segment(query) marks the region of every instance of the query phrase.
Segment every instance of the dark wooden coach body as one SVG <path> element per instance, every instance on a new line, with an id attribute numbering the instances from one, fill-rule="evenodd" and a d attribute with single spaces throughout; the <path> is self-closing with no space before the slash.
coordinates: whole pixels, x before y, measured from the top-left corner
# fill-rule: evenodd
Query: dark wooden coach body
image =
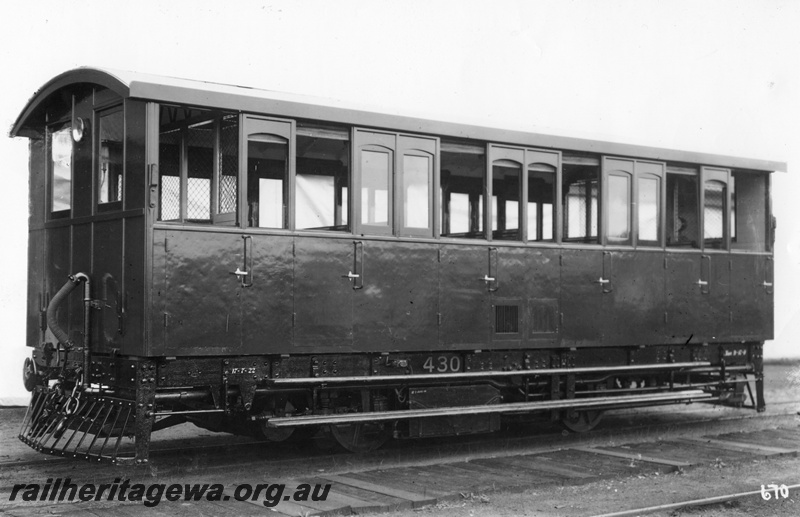
<path id="1" fill-rule="evenodd" d="M 30 218 L 27 344 L 35 349 L 25 377 L 35 395 L 22 437 L 46 452 L 116 458 L 122 454 L 64 448 L 63 427 L 121 447 L 117 436 L 136 434 L 136 459 L 145 461 L 150 430 L 189 418 L 211 427 L 254 426 L 275 439 L 302 425 L 329 425 L 340 441 L 357 442 L 358 429 L 373 437 L 386 429 L 380 421 L 395 422 L 395 436 L 420 436 L 496 429 L 496 413 L 546 410 L 573 422 L 597 409 L 699 399 L 738 399 L 749 374 L 757 383 L 753 406 L 763 410 L 761 354 L 763 342 L 773 337 L 773 234 L 768 173 L 786 168 L 780 163 L 477 127 L 360 111 L 268 91 L 122 72 L 78 68 L 54 78 L 31 99 L 10 133 L 30 139 Z M 82 429 L 71 420 L 94 412 L 95 425 Z M 477 410 L 473 426 L 462 418 L 479 406 L 491 406 L 487 417 Z M 81 283 L 89 285 L 87 298 L 69 290 Z M 516 411 L 494 409 L 505 404 L 529 404 Z M 396 415 L 417 409 L 417 419 Z M 63 299 L 52 300 L 71 281 Z"/>

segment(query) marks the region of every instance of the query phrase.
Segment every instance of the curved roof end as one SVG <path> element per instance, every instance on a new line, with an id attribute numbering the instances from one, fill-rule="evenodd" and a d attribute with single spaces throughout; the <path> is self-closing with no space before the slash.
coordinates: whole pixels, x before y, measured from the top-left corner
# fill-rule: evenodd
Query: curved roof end
<path id="1" fill-rule="evenodd" d="M 17 118 L 9 133 L 11 137 L 20 136 L 25 136 L 32 116 L 37 113 L 53 93 L 63 88 L 78 84 L 95 84 L 109 89 L 124 98 L 129 96 L 130 86 L 130 80 L 126 79 L 125 73 L 103 69 L 87 67 L 81 67 L 63 73 L 53 78 L 36 91 Z"/>

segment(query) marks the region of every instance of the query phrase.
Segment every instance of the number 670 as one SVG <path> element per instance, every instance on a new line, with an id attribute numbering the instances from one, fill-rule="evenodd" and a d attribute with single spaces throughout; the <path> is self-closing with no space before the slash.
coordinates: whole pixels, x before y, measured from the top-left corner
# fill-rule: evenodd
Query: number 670
<path id="1" fill-rule="evenodd" d="M 774 492 L 774 497 L 777 499 L 781 497 L 784 498 L 788 498 L 788 487 L 783 484 L 779 486 L 775 484 L 767 485 L 768 489 L 763 485 L 761 485 L 761 495 L 764 500 L 769 500 L 772 498 L 772 494 L 770 494 L 770 490 Z"/>

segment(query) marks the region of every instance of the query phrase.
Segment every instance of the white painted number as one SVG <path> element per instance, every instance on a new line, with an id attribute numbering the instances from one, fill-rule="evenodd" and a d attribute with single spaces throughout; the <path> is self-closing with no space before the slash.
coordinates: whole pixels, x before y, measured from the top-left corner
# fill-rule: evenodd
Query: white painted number
<path id="1" fill-rule="evenodd" d="M 783 484 L 779 486 L 775 484 L 770 484 L 765 487 L 765 485 L 761 485 L 761 495 L 764 500 L 769 500 L 774 496 L 770 492 L 771 490 L 774 494 L 775 499 L 784 498 L 788 498 L 789 492 L 788 487 Z"/>
<path id="2" fill-rule="evenodd" d="M 439 356 L 434 360 L 434 356 L 429 356 L 424 363 L 423 368 L 430 373 L 435 371 L 440 373 L 451 372 L 459 372 L 461 367 L 460 357 L 456 356 L 449 357 L 445 356 Z"/>

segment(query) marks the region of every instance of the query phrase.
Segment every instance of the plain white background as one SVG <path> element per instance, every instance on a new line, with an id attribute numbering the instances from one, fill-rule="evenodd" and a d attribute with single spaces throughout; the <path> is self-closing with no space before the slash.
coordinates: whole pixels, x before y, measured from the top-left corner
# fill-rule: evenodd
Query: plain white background
<path id="1" fill-rule="evenodd" d="M 0 3 L 0 125 L 6 133 L 33 93 L 56 74 L 80 66 L 97 66 L 248 86 L 336 99 L 362 108 L 454 121 L 789 162 L 790 170 L 800 164 L 800 1 L 755 1 L 458 1 L 220 2 L 216 1 L 128 2 L 58 1 Z M 27 217 L 27 140 L 0 137 L 0 216 L 2 220 L 2 281 L 0 285 L 0 403 L 26 402 L 20 375 L 23 358 L 30 352 L 24 347 Z M 791 172 L 775 174 L 773 197 L 777 219 L 775 341 L 767 344 L 767 357 L 799 356 L 800 308 L 795 293 L 800 292 L 800 174 Z"/>

